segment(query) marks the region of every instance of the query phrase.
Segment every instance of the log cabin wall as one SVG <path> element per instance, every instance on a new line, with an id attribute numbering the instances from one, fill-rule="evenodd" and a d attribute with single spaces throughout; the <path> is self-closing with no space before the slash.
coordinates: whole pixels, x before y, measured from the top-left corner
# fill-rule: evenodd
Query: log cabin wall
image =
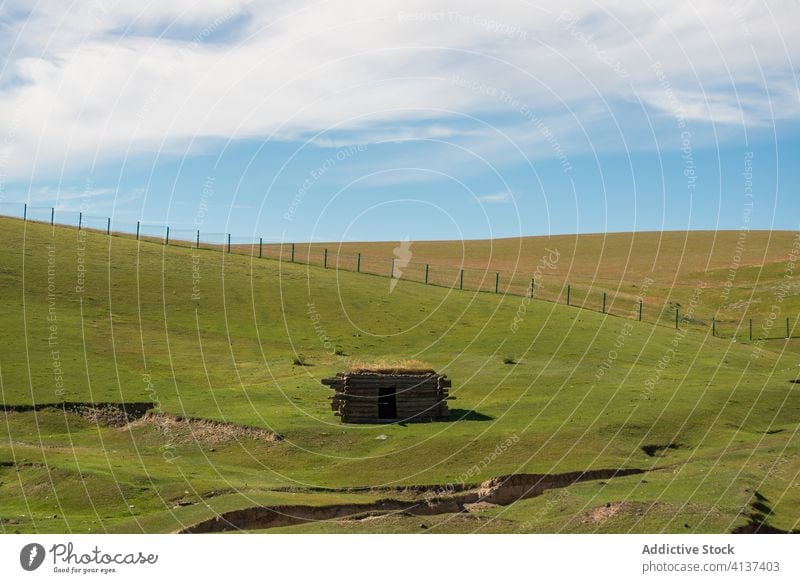
<path id="1" fill-rule="evenodd" d="M 387 423 L 407 421 L 431 421 L 445 419 L 449 416 L 447 405 L 451 383 L 445 376 L 433 373 L 425 374 L 340 373 L 335 377 L 322 380 L 322 383 L 332 388 L 335 392 L 331 399 L 332 410 L 346 423 Z"/>

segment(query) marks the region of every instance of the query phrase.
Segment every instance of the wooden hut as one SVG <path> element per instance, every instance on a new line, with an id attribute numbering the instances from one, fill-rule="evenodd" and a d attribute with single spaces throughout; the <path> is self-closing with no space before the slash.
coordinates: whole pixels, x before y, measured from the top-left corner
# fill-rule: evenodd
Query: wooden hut
<path id="1" fill-rule="evenodd" d="M 335 391 L 331 399 L 331 408 L 346 423 L 386 423 L 441 420 L 449 417 L 447 404 L 451 382 L 446 376 L 430 372 L 417 373 L 393 372 L 353 371 L 338 374 L 334 377 L 320 381 Z"/>

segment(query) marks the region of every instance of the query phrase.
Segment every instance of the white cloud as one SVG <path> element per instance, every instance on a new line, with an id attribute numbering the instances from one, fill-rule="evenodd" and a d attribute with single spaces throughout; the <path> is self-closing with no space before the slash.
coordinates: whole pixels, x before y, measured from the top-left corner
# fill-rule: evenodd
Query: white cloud
<path id="1" fill-rule="evenodd" d="M 484 203 L 495 204 L 502 204 L 509 203 L 513 201 L 513 197 L 510 192 L 505 191 L 487 195 L 477 196 L 478 200 Z"/>
<path id="2" fill-rule="evenodd" d="M 569 112 L 605 108 L 605 101 L 641 96 L 659 117 L 671 116 L 664 87 L 653 73 L 652 62 L 661 61 L 668 84 L 684 105 L 687 118 L 710 123 L 768 125 L 776 118 L 798 118 L 796 67 L 800 46 L 793 24 L 800 20 L 800 4 L 790 1 L 739 4 L 732 9 L 715 2 L 660 4 L 656 7 L 620 1 L 604 3 L 564 1 L 554 10 L 551 3 L 486 4 L 479 1 L 360 3 L 350 1 L 298 4 L 282 2 L 164 2 L 147 4 L 42 1 L 28 14 L 28 3 L 4 3 L 6 25 L 0 47 L 7 56 L 0 84 L 0 177 L 27 178 L 60 174 L 62 169 L 142 152 L 185 150 L 208 138 L 305 140 L 326 128 L 345 130 L 352 142 L 406 139 L 417 136 L 475 139 L 448 122 L 454 116 L 468 115 L 484 119 L 512 109 L 511 97 L 536 109 L 538 115 L 564 120 Z M 578 134 L 585 131 L 573 121 L 564 133 Z M 473 84 L 468 87 L 453 82 L 454 75 Z"/>
<path id="3" fill-rule="evenodd" d="M 31 205 L 43 205 L 54 206 L 58 209 L 72 208 L 71 204 L 77 201 L 96 201 L 92 204 L 110 204 L 115 201 L 121 202 L 143 198 L 145 192 L 144 188 L 122 189 L 107 187 L 96 187 L 92 184 L 88 183 L 81 188 L 71 187 L 60 188 L 47 186 L 42 186 L 23 191 L 17 190 L 6 193 L 7 202 L 11 204 L 18 204 L 27 203 Z M 77 209 L 80 205 L 72 205 Z"/>

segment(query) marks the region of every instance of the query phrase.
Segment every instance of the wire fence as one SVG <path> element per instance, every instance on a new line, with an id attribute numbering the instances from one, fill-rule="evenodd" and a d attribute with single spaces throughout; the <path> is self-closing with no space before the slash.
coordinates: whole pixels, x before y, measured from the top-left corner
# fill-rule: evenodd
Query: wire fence
<path id="1" fill-rule="evenodd" d="M 110 236 L 134 238 L 138 241 L 203 250 L 215 250 L 225 253 L 371 275 L 464 291 L 510 295 L 562 304 L 605 314 L 679 329 L 689 327 L 704 329 L 714 337 L 743 339 L 752 342 L 794 338 L 798 318 L 785 318 L 785 329 L 773 317 L 766 326 L 763 320 L 755 328 L 753 319 L 742 317 L 735 321 L 721 321 L 714 316 L 703 318 L 692 309 L 682 311 L 680 306 L 668 301 L 654 301 L 635 294 L 600 288 L 596 286 L 576 286 L 567 282 L 546 285 L 533 274 L 472 268 L 411 261 L 405 257 L 386 257 L 344 252 L 340 249 L 315 243 L 277 243 L 254 237 L 235 237 L 228 233 L 203 232 L 198 229 L 174 228 L 162 223 L 112 221 L 111 218 L 18 203 L 0 204 L 0 216 L 85 230 Z"/>

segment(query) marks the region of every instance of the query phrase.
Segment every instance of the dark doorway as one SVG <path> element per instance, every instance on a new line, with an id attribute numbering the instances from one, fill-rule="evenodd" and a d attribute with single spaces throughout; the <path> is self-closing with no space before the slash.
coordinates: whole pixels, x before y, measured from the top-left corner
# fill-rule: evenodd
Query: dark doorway
<path id="1" fill-rule="evenodd" d="M 378 408 L 378 415 L 379 419 L 397 419 L 396 387 L 379 387 Z"/>

